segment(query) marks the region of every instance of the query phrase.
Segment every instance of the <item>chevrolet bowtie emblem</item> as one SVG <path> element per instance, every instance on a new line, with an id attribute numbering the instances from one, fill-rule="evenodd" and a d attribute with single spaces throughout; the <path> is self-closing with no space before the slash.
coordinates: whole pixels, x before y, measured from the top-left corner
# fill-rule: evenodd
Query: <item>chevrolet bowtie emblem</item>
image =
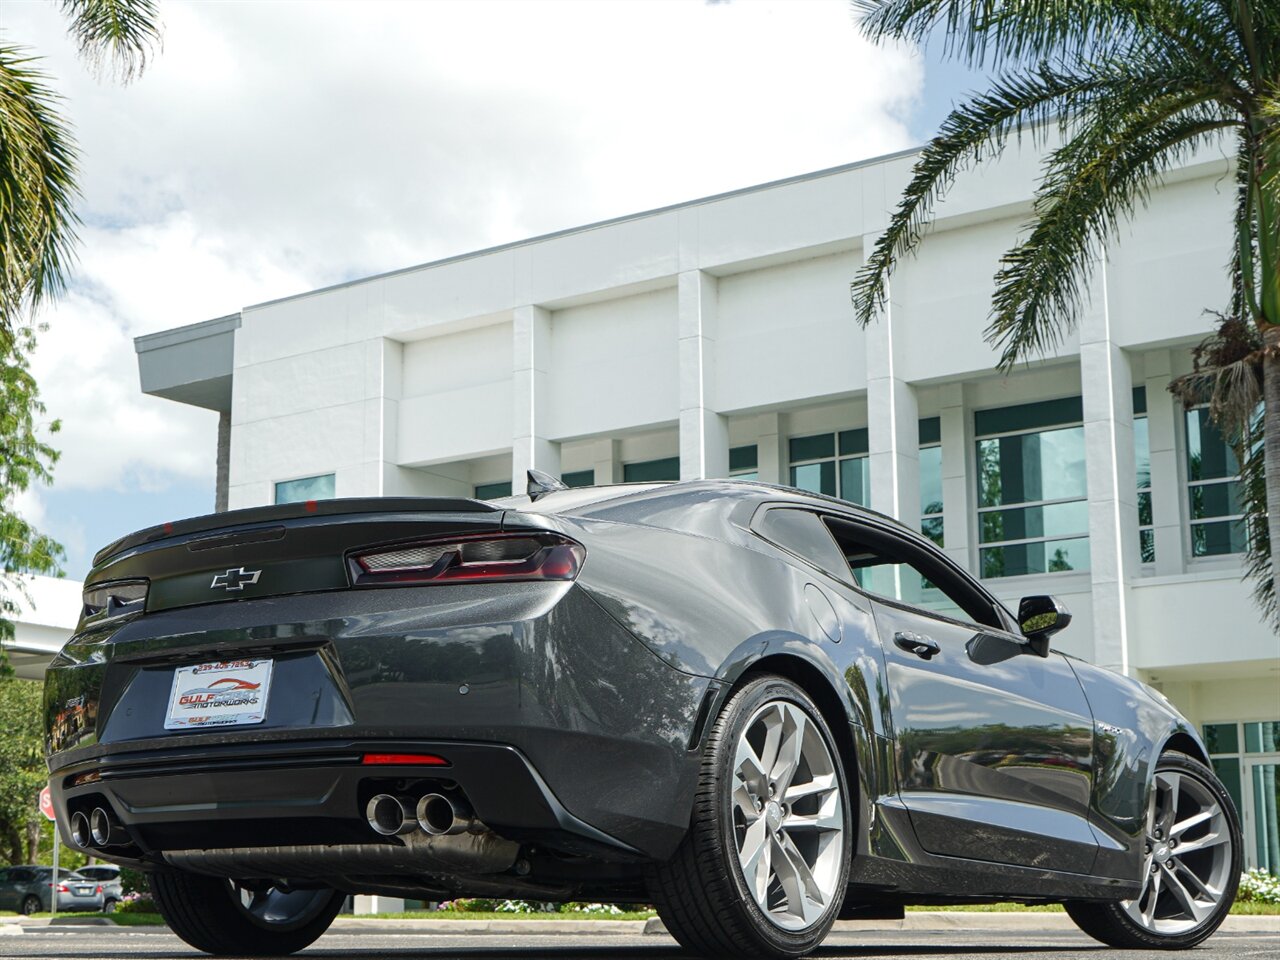
<path id="1" fill-rule="evenodd" d="M 215 588 L 221 587 L 230 592 L 243 590 L 244 586 L 258 583 L 262 570 L 247 571 L 242 567 L 237 569 L 230 569 L 213 577 L 210 587 Z"/>

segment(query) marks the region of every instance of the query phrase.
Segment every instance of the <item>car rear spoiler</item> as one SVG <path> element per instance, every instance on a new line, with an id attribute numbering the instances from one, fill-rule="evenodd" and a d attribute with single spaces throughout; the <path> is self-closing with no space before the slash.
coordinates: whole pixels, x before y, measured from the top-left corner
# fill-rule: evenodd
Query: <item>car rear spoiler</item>
<path id="1" fill-rule="evenodd" d="M 484 513 L 501 512 L 503 508 L 481 500 L 461 498 L 406 497 L 377 497 L 316 500 L 235 510 L 169 522 L 131 533 L 106 546 L 95 554 L 93 561 L 94 566 L 119 553 L 136 546 L 170 537 L 188 535 L 245 525 L 314 516 L 411 512 Z"/>

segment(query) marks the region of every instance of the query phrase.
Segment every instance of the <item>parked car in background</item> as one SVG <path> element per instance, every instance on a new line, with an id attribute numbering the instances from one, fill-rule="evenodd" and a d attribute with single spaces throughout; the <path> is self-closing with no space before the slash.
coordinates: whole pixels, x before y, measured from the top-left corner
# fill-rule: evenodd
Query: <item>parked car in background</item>
<path id="1" fill-rule="evenodd" d="M 0 870 L 0 910 L 14 911 L 27 915 L 52 911 L 52 896 L 54 892 L 53 868 L 45 866 L 16 866 Z M 101 883 L 77 872 L 59 870 L 57 887 L 57 911 L 76 912 L 96 912 L 102 910 L 104 902 L 104 888 Z"/>
<path id="2" fill-rule="evenodd" d="M 83 876 L 102 884 L 104 901 L 103 912 L 110 913 L 114 911 L 123 898 L 123 892 L 120 874 L 121 868 L 114 864 L 94 864 L 80 869 L 78 873 Z"/>

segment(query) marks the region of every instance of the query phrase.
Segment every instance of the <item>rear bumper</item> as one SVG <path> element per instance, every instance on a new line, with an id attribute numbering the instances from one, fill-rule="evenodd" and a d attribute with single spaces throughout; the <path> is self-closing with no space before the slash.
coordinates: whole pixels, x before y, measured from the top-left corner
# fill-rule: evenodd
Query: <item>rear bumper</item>
<path id="1" fill-rule="evenodd" d="M 413 796 L 441 789 L 461 791 L 480 820 L 505 838 L 522 843 L 537 843 L 570 853 L 623 862 L 646 859 L 642 851 L 581 821 L 563 806 L 528 759 L 513 746 L 455 741 L 324 740 L 117 753 L 60 768 L 50 784 L 59 823 L 68 823 L 73 814 L 106 805 L 125 828 L 132 843 L 92 853 L 158 862 L 164 851 L 281 845 L 330 845 L 367 843 L 379 840 L 365 821 L 365 805 L 374 794 L 389 792 Z M 365 754 L 431 754 L 447 759 L 448 767 L 368 765 L 363 762 Z"/>
<path id="2" fill-rule="evenodd" d="M 687 830 L 699 758 L 689 745 L 709 680 L 670 668 L 576 585 L 533 583 L 350 590 L 252 600 L 159 612 L 74 637 L 46 673 L 45 706 L 52 779 L 63 804 L 93 791 L 70 786 L 76 775 L 99 770 L 125 824 L 135 822 L 147 842 L 167 843 L 165 831 L 189 821 L 215 833 L 223 823 L 323 821 L 341 817 L 349 828 L 368 830 L 356 802 L 367 775 L 349 755 L 356 744 L 449 744 L 460 784 L 464 774 L 497 810 L 482 812 L 494 830 L 563 830 L 575 837 L 592 836 L 589 829 L 656 860 L 669 857 Z M 264 721 L 251 726 L 169 731 L 165 723 L 176 665 L 266 656 L 275 661 Z M 240 767 L 244 756 L 261 756 L 270 769 Z M 482 749 L 487 760 L 471 763 L 471 751 Z"/>

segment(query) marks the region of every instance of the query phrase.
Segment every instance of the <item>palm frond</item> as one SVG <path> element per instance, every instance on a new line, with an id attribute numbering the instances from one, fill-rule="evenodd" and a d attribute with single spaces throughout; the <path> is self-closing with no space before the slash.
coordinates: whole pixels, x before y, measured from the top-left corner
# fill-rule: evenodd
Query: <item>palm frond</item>
<path id="1" fill-rule="evenodd" d="M 1235 60 L 1239 52 L 1238 35 L 1220 0 L 1181 0 L 1177 4 L 1155 0 L 852 0 L 852 7 L 864 33 L 875 41 L 889 37 L 923 43 L 943 29 L 944 53 L 976 66 L 998 67 L 1030 64 L 1047 59 L 1080 64 L 1158 37 L 1168 44 L 1195 52 L 1206 66 Z"/>
<path id="2" fill-rule="evenodd" d="M 970 166 L 999 155 L 1010 137 L 1028 133 L 1034 139 L 1043 138 L 1055 117 L 1062 123 L 1101 89 L 1114 83 L 1116 78 L 1063 73 L 1043 64 L 1036 72 L 999 78 L 991 90 L 955 108 L 943 123 L 938 135 L 922 149 L 897 208 L 851 285 L 856 320 L 865 327 L 883 306 L 888 279 L 894 262 L 917 248 L 935 203 L 959 173 Z"/>
<path id="3" fill-rule="evenodd" d="M 62 291 L 68 272 L 74 258 L 77 155 L 70 132 L 57 108 L 60 98 L 45 85 L 45 76 L 34 67 L 36 61 L 14 46 L 0 45 L 0 348 L 11 342 L 20 311 Z"/>
<path id="4" fill-rule="evenodd" d="M 1052 349 L 1074 325 L 1082 302 L 1082 287 L 1091 274 L 1097 250 L 1120 220 L 1132 215 L 1139 203 L 1145 203 L 1160 174 L 1239 121 L 1194 90 L 1159 98 L 1129 113 L 1126 121 L 1111 125 L 1125 113 L 1098 105 L 1101 115 L 1084 122 L 1080 133 L 1050 157 L 1047 172 L 1035 200 L 1033 226 L 1029 235 L 1004 257 L 997 275 L 988 339 L 1001 347 L 1000 366 L 1006 369 L 1030 355 Z"/>
<path id="5" fill-rule="evenodd" d="M 158 9 L 154 0 L 63 0 L 61 8 L 70 21 L 69 32 L 76 41 L 82 58 L 95 67 L 126 83 L 142 73 L 152 52 L 162 42 Z"/>

